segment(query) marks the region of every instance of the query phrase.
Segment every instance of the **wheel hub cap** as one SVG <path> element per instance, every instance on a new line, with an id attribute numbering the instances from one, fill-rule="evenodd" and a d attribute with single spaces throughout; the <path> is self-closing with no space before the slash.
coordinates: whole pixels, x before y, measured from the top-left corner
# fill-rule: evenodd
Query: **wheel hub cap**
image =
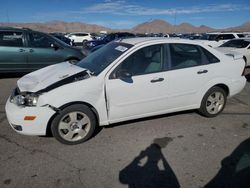
<path id="1" fill-rule="evenodd" d="M 70 126 L 70 129 L 73 131 L 77 130 L 78 128 L 79 130 L 79 126 L 77 122 L 73 122 Z"/>

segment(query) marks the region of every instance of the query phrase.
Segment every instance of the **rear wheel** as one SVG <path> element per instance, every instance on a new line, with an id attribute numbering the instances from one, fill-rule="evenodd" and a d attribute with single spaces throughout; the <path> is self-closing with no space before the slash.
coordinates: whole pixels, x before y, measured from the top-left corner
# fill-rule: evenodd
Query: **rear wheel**
<path id="1" fill-rule="evenodd" d="M 226 105 L 227 97 L 226 92 L 221 88 L 216 86 L 214 87 L 213 87 L 209 90 L 207 92 L 204 96 L 201 103 L 201 108 L 200 106 L 199 112 L 203 115 L 207 117 L 214 117 L 221 113 Z"/>
<path id="2" fill-rule="evenodd" d="M 84 45 L 88 40 L 84 39 L 82 42 L 83 47 Z"/>
<path id="3" fill-rule="evenodd" d="M 96 124 L 96 119 L 94 114 L 89 107 L 88 107 L 84 105 L 75 104 L 77 105 L 72 105 L 67 107 L 60 112 L 58 116 L 57 115 L 53 121 L 52 120 L 51 130 L 54 137 L 60 142 L 64 144 L 67 144 L 72 145 L 81 143 L 89 139 L 93 134 L 95 130 Z"/>

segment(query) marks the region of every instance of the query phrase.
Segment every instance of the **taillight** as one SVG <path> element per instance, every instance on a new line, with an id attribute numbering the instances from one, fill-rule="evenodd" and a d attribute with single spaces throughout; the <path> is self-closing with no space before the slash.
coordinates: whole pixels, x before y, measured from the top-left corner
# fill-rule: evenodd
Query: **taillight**
<path id="1" fill-rule="evenodd" d="M 241 76 L 246 76 L 247 74 L 246 67 L 244 67 L 243 71 Z"/>

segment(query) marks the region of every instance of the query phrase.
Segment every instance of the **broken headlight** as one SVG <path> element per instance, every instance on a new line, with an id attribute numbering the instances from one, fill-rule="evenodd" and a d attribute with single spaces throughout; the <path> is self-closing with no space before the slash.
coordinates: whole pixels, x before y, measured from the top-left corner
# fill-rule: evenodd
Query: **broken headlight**
<path id="1" fill-rule="evenodd" d="M 11 102 L 19 106 L 36 106 L 38 101 L 39 96 L 37 94 L 33 93 L 26 93 L 20 94 L 22 93 L 16 93 L 18 92 L 14 91 L 11 96 L 10 98 L 10 102 Z"/>

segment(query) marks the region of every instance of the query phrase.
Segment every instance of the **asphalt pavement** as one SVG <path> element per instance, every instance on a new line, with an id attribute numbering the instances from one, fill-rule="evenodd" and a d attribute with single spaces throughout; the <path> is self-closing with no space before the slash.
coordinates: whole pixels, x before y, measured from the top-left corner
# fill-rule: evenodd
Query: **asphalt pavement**
<path id="1" fill-rule="evenodd" d="M 206 118 L 201 116 L 194 111 L 189 111 L 159 116 L 122 123 L 104 128 L 91 139 L 85 143 L 73 146 L 62 145 L 52 137 L 24 136 L 13 131 L 7 122 L 4 109 L 5 103 L 18 78 L 6 77 L 0 79 L 0 187 L 72 187 L 95 188 L 113 188 L 128 187 L 133 188 L 156 187 L 182 187 L 186 188 L 213 187 L 231 187 L 243 185 L 246 187 L 250 186 L 250 74 L 247 74 L 248 81 L 244 90 L 239 94 L 229 99 L 223 113 L 214 118 Z"/>

